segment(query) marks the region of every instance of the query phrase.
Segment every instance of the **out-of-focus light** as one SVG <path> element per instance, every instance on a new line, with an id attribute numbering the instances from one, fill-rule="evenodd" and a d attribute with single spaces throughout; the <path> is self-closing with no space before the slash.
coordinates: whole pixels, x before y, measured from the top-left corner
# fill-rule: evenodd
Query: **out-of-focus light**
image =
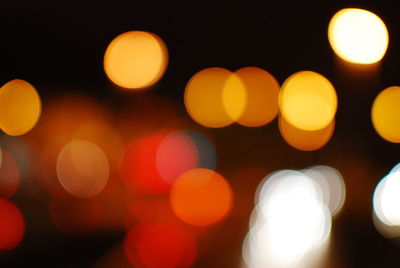
<path id="1" fill-rule="evenodd" d="M 125 150 L 124 157 L 120 172 L 121 178 L 128 189 L 133 192 L 138 193 L 154 195 L 160 195 L 169 193 L 170 187 L 171 187 L 160 175 L 157 169 L 156 162 L 157 149 L 164 138 L 165 134 L 161 133 L 133 140 L 126 145 Z"/>
<path id="2" fill-rule="evenodd" d="M 108 46 L 104 56 L 104 69 L 110 80 L 120 87 L 131 89 L 140 89 L 149 87 L 158 81 L 162 76 L 166 69 L 168 61 L 168 51 L 163 41 L 156 34 L 142 31 L 131 31 L 118 35 Z"/>
<path id="3" fill-rule="evenodd" d="M 367 10 L 352 8 L 347 8 L 341 10 L 334 15 L 329 23 L 328 32 L 329 41 L 335 53 L 341 58 L 352 63 L 367 64 L 375 63 L 383 58 L 388 46 L 389 38 L 387 29 L 383 21 L 375 14 Z"/>
<path id="4" fill-rule="evenodd" d="M 257 127 L 265 125 L 272 121 L 277 116 L 279 108 L 278 105 L 278 100 L 280 85 L 271 74 L 259 68 L 253 67 L 246 67 L 238 70 L 234 73 L 243 81 L 247 91 L 247 103 L 243 113 L 237 120 L 239 124 L 250 127 Z"/>
<path id="5" fill-rule="evenodd" d="M 244 110 L 247 105 L 247 89 L 241 78 L 234 73 L 231 73 L 228 77 L 223 87 L 222 96 L 222 101 L 223 107 L 228 115 L 233 121 L 237 121 L 241 116 L 243 114 Z"/>
<path id="6" fill-rule="evenodd" d="M 11 154 L 4 150 L 0 150 L 1 157 L 0 170 L 0 198 L 10 198 L 16 191 L 19 185 L 20 181 L 20 174 L 18 166 L 15 160 Z"/>
<path id="7" fill-rule="evenodd" d="M 191 130 L 184 130 L 183 132 L 189 137 L 195 145 L 197 149 L 197 152 L 199 156 L 199 163 L 198 167 L 203 168 L 215 170 L 217 162 L 216 152 L 213 144 L 208 137 L 201 133 L 197 131 Z"/>
<path id="8" fill-rule="evenodd" d="M 0 199 L 0 249 L 4 249 L 7 250 L 15 248 L 21 241 L 24 236 L 25 232 L 25 221 L 23 216 L 18 208 L 11 202 L 4 199 Z"/>
<path id="9" fill-rule="evenodd" d="M 191 130 L 182 130 L 180 131 L 175 131 L 166 136 L 160 144 L 157 151 L 156 160 L 157 168 L 162 178 L 171 184 L 182 174 L 187 171 L 196 168 L 203 168 L 214 169 L 216 156 L 213 146 L 206 136 L 198 132 Z"/>
<path id="10" fill-rule="evenodd" d="M 396 86 L 392 86 L 381 91 L 375 99 L 372 106 L 371 116 L 373 125 L 378 134 L 384 139 L 390 142 L 400 143 L 400 107 L 398 104 L 400 100 L 400 87 Z"/>
<path id="11" fill-rule="evenodd" d="M 231 188 L 227 181 L 219 174 L 214 171 L 200 168 L 188 171 L 181 175 L 174 183 L 171 190 L 170 198 L 171 206 L 176 216 L 186 223 L 197 226 L 203 226 L 215 224 L 223 219 L 227 216 L 231 209 L 233 201 L 233 196 Z"/>
<path id="12" fill-rule="evenodd" d="M 65 145 L 58 156 L 57 163 L 57 174 L 60 182 L 66 191 L 79 198 L 89 198 L 93 197 L 103 190 L 109 178 L 109 163 L 103 151 L 98 146 L 91 142 L 82 140 L 76 140 Z"/>
<path id="13" fill-rule="evenodd" d="M 55 228 L 60 232 L 67 235 L 74 236 L 83 236 L 88 235 L 93 233 L 97 230 L 99 223 L 99 208 L 97 204 L 91 199 L 81 199 L 71 198 L 67 200 L 58 200 L 52 197 L 49 203 L 49 208 L 50 218 Z"/>
<path id="14" fill-rule="evenodd" d="M 164 223 L 143 223 L 138 225 L 128 232 L 124 244 L 124 252 L 130 262 L 134 267 L 155 268 L 166 268 L 191 267 L 196 258 L 196 248 L 194 238 L 186 231 L 177 225 L 173 225 Z"/>
<path id="15" fill-rule="evenodd" d="M 180 131 L 176 131 L 166 136 L 162 141 L 159 146 L 157 150 L 156 159 L 157 168 L 162 178 L 166 180 L 170 185 L 176 180 L 178 176 L 187 171 L 191 169 L 197 168 L 199 163 L 199 155 L 196 147 L 192 140 L 185 133 Z"/>
<path id="16" fill-rule="evenodd" d="M 332 216 L 333 217 L 339 213 L 343 206 L 345 201 L 346 191 L 345 184 L 342 176 L 339 171 L 329 166 L 320 165 L 318 166 L 314 166 L 304 170 L 304 173 L 316 182 L 319 186 L 322 192 L 322 197 L 324 202 L 329 209 Z"/>
<path id="17" fill-rule="evenodd" d="M 279 105 L 281 113 L 285 120 L 292 125 L 297 128 L 305 130 L 317 130 L 325 127 L 333 121 L 337 107 L 337 96 L 334 88 L 330 82 L 323 76 L 315 72 L 309 71 L 302 71 L 294 74 L 287 78 L 281 89 L 279 99 Z"/>
<path id="18" fill-rule="evenodd" d="M 240 117 L 244 110 L 247 102 L 247 92 L 244 84 L 240 78 L 233 73 L 225 69 L 214 67 L 202 70 L 197 73 L 191 78 L 186 87 L 184 97 L 186 109 L 192 118 L 198 123 L 205 126 L 214 128 L 223 127 L 231 124 Z"/>
<path id="19" fill-rule="evenodd" d="M 257 198 L 258 202 L 255 212 L 253 212 L 250 230 L 244 242 L 243 249 L 243 256 L 249 267 L 259 268 L 264 267 L 302 267 L 300 264 L 304 265 L 313 261 L 317 252 L 321 252 L 326 245 L 330 234 L 331 220 L 329 211 L 322 201 L 322 192 L 318 184 L 302 172 L 285 170 L 276 172 L 266 178 L 258 190 L 258 194 Z"/>
<path id="20" fill-rule="evenodd" d="M 14 79 L 2 86 L 0 90 L 0 127 L 6 134 L 15 136 L 24 134 L 31 130 L 36 124 L 39 119 L 41 112 L 41 103 L 39 95 L 33 86 L 24 80 Z"/>
<path id="21" fill-rule="evenodd" d="M 111 126 L 110 124 L 105 121 L 92 121 L 83 123 L 76 131 L 73 136 L 73 140 L 86 140 L 91 142 L 97 145 L 105 154 L 110 164 L 110 168 L 115 170 L 119 168 L 121 164 L 123 155 L 124 144 L 122 139 L 116 129 Z"/>
<path id="22" fill-rule="evenodd" d="M 312 131 L 305 130 L 297 128 L 288 123 L 281 115 L 278 120 L 280 133 L 286 142 L 293 147 L 300 150 L 306 151 L 310 151 L 317 150 L 323 147 L 330 139 L 333 133 L 334 129 L 335 121 L 333 120 L 325 127 L 321 129 Z"/>
<path id="23" fill-rule="evenodd" d="M 391 226 L 400 225 L 400 209 L 398 205 L 400 201 L 400 195 L 398 194 L 400 190 L 400 174 L 399 170 L 394 172 L 390 173 L 381 180 L 377 186 L 374 193 L 373 202 L 374 208 L 374 212 L 379 219 L 381 221 L 385 224 Z"/>

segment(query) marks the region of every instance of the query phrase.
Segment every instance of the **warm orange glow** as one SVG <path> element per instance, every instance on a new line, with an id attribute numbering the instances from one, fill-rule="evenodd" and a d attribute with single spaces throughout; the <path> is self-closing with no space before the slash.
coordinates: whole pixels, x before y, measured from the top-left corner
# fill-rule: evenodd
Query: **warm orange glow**
<path id="1" fill-rule="evenodd" d="M 189 224 L 197 226 L 204 226 L 214 224 L 220 221 L 228 215 L 232 206 L 233 196 L 231 188 L 227 181 L 219 174 L 211 170 L 205 169 L 193 169 L 182 174 L 175 182 L 171 190 L 170 200 L 172 209 L 178 218 Z"/>
<path id="2" fill-rule="evenodd" d="M 335 90 L 331 83 L 323 76 L 315 72 L 309 71 L 302 71 L 294 74 L 287 78 L 282 86 L 279 97 L 279 105 L 282 115 L 287 122 L 297 128 L 307 130 L 317 130 L 326 127 L 333 119 L 335 115 L 337 107 L 337 98 Z"/>
<path id="3" fill-rule="evenodd" d="M 25 232 L 25 221 L 23 216 L 18 208 L 11 202 L 4 199 L 0 199 L 0 249 L 5 249 L 7 250 L 15 248 L 21 241 L 24 236 Z"/>
<path id="4" fill-rule="evenodd" d="M 135 89 L 139 89 L 149 87 L 158 81 L 164 73 L 168 62 L 168 54 L 167 49 L 164 43 L 156 34 L 142 31 L 130 31 L 117 36 L 109 45 L 104 56 L 104 70 L 111 81 L 124 88 Z"/>
<path id="5" fill-rule="evenodd" d="M 68 143 L 61 151 L 57 160 L 57 174 L 61 184 L 68 192 L 75 196 L 82 198 L 90 198 L 96 195 L 104 189 L 109 177 L 109 166 L 108 161 L 102 150 L 95 144 L 84 140 L 78 140 Z"/>
<path id="6" fill-rule="evenodd" d="M 309 131 L 296 128 L 290 124 L 281 116 L 279 118 L 279 129 L 282 136 L 287 143 L 293 147 L 300 150 L 306 151 L 310 151 L 317 150 L 323 147 L 330 139 L 333 133 L 335 122 L 334 120 L 327 126 L 321 129 L 313 131 Z"/>
<path id="7" fill-rule="evenodd" d="M 247 91 L 247 104 L 243 113 L 238 119 L 237 122 L 242 125 L 250 127 L 258 127 L 269 123 L 277 116 L 279 108 L 278 101 L 280 85 L 271 74 L 259 68 L 253 67 L 246 67 L 236 71 L 235 73 L 243 82 Z"/>
<path id="8" fill-rule="evenodd" d="M 19 185 L 20 181 L 20 174 L 18 166 L 13 156 L 4 150 L 0 151 L 1 156 L 0 173 L 0 198 L 10 198 L 16 191 Z"/>
<path id="9" fill-rule="evenodd" d="M 381 91 L 375 99 L 372 108 L 371 117 L 372 115 L 372 122 L 375 129 L 380 136 L 389 142 L 400 143 L 400 108 L 399 104 L 400 100 L 400 87 L 395 86 L 384 89 L 382 92 Z"/>
<path id="10" fill-rule="evenodd" d="M 110 168 L 118 169 L 121 163 L 122 159 L 124 146 L 123 141 L 118 132 L 106 121 L 97 120 L 83 123 L 76 131 L 73 136 L 73 140 L 86 140 L 91 142 L 97 145 L 105 154 L 110 164 Z"/>
<path id="11" fill-rule="evenodd" d="M 188 83 L 185 89 L 185 105 L 188 112 L 193 119 L 198 123 L 205 126 L 214 128 L 223 127 L 231 124 L 240 117 L 244 110 L 247 100 L 247 92 L 245 86 L 239 77 L 227 70 L 222 68 L 213 67 L 205 69 L 195 74 Z"/>
<path id="12" fill-rule="evenodd" d="M 329 24 L 328 33 L 329 41 L 335 53 L 340 57 L 345 60 L 353 63 L 366 64 L 374 63 L 382 59 L 388 47 L 389 38 L 387 29 L 383 21 L 375 14 L 366 10 L 354 8 L 347 8 L 339 11 L 333 16 Z"/>
<path id="13" fill-rule="evenodd" d="M 177 225 L 174 225 L 162 223 L 144 223 L 137 226 L 130 231 L 128 233 L 124 243 L 124 252 L 130 262 L 134 267 L 155 268 L 175 268 L 180 267 L 182 268 L 191 267 L 196 257 L 196 248 L 194 239 L 192 235 Z"/>
<path id="14" fill-rule="evenodd" d="M 15 136 L 24 134 L 31 130 L 36 124 L 39 119 L 41 112 L 41 103 L 40 98 L 34 87 L 26 81 L 15 79 L 2 86 L 0 90 L 0 126 L 3 131 L 9 135 Z"/>

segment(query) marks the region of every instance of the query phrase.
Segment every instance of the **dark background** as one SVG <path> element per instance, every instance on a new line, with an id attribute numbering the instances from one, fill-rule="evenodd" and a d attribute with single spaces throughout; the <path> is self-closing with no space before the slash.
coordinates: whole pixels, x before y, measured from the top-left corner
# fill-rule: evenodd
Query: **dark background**
<path id="1" fill-rule="evenodd" d="M 280 137 L 276 121 L 264 127 L 247 128 L 236 125 L 212 130 L 195 126 L 214 135 L 218 159 L 218 169 L 224 173 L 234 188 L 236 201 L 246 213 L 236 211 L 223 225 L 215 228 L 215 238 L 209 253 L 196 263 L 196 267 L 239 267 L 241 242 L 247 229 L 248 215 L 252 209 L 254 189 L 262 177 L 235 179 L 235 168 L 239 166 L 261 167 L 270 172 L 282 168 L 302 168 L 317 164 L 328 164 L 336 168 L 343 174 L 347 188 L 347 198 L 344 212 L 333 222 L 332 247 L 327 267 L 400 267 L 400 247 L 397 241 L 384 238 L 375 229 L 372 222 L 372 196 L 375 185 L 400 159 L 400 146 L 385 141 L 374 131 L 370 118 L 370 109 L 375 96 L 384 88 L 399 84 L 400 41 L 398 31 L 400 27 L 399 4 L 395 1 L 265 1 L 132 1 L 82 2 L 62 1 L 46 4 L 32 1 L 22 4 L 4 0 L 0 5 L 0 84 L 15 78 L 25 79 L 36 87 L 44 103 L 58 95 L 73 91 L 83 92 L 116 110 L 125 98 L 139 98 L 148 92 L 128 93 L 115 89 L 104 74 L 102 62 L 105 49 L 113 38 L 126 31 L 139 30 L 154 32 L 163 39 L 169 50 L 169 64 L 165 75 L 150 92 L 171 99 L 183 116 L 188 117 L 183 105 L 183 94 L 186 83 L 194 73 L 204 68 L 216 66 L 234 70 L 247 66 L 261 67 L 274 75 L 281 84 L 292 73 L 302 70 L 316 71 L 328 78 L 336 88 L 339 101 L 335 131 L 331 140 L 323 149 L 313 152 L 304 152 L 293 149 Z M 0 255 L 0 264 L 5 267 L 83 267 L 92 266 L 104 252 L 123 238 L 123 234 L 102 234 L 81 238 L 71 238 L 58 234 L 39 220 L 45 213 L 45 207 L 26 205 L 32 201 L 17 194 L 14 201 L 20 205 L 27 218 L 27 234 L 20 246 L 14 250 Z M 328 23 L 334 13 L 345 7 L 356 7 L 368 9 L 382 18 L 389 30 L 389 47 L 381 63 L 366 67 L 350 65 L 337 58 L 328 43 L 327 34 Z M 226 242 L 218 241 L 230 237 Z"/>

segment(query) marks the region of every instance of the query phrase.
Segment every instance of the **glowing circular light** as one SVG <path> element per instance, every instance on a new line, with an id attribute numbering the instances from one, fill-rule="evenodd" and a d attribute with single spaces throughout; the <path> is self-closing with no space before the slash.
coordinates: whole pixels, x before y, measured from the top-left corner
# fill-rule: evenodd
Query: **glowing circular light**
<path id="1" fill-rule="evenodd" d="M 163 134 L 155 134 L 153 135 L 133 140 L 128 143 L 125 148 L 124 158 L 122 164 L 120 174 L 121 172 L 121 178 L 128 189 L 133 192 L 138 192 L 143 194 L 156 195 L 168 194 L 171 187 L 161 176 L 157 168 L 156 160 L 158 147 L 166 135 Z"/>
<path id="2" fill-rule="evenodd" d="M 0 127 L 6 134 L 15 136 L 24 134 L 31 130 L 36 124 L 39 119 L 41 112 L 41 103 L 39 95 L 33 86 L 24 80 L 14 79 L 2 86 L 0 92 Z"/>
<path id="3" fill-rule="evenodd" d="M 372 120 L 373 125 L 378 134 L 384 139 L 390 142 L 400 143 L 400 108 L 398 104 L 400 100 L 400 87 L 394 86 L 385 89 L 378 94 L 373 103 L 372 108 L 371 114 Z"/>
<path id="4" fill-rule="evenodd" d="M 213 67 L 202 70 L 197 73 L 191 78 L 186 87 L 184 97 L 186 109 L 192 118 L 198 123 L 205 126 L 214 128 L 223 127 L 231 124 L 240 117 L 244 110 L 247 100 L 247 92 L 245 86 L 239 77 L 227 70 L 222 68 Z"/>
<path id="5" fill-rule="evenodd" d="M 279 106 L 283 117 L 288 123 L 297 128 L 305 130 L 317 130 L 326 127 L 333 119 L 335 115 L 337 107 L 337 98 L 335 90 L 331 83 L 323 76 L 317 73 L 310 71 L 300 71 L 288 77 L 282 86 L 279 98 Z"/>
<path id="6" fill-rule="evenodd" d="M 232 206 L 233 198 L 231 187 L 223 177 L 214 171 L 206 169 L 193 169 L 182 174 L 175 182 L 172 187 L 170 196 L 171 206 L 178 218 L 189 224 L 197 226 L 204 226 L 214 224 L 220 221 L 228 215 Z"/>
<path id="7" fill-rule="evenodd" d="M 310 151 L 317 150 L 323 147 L 330 139 L 333 133 L 335 122 L 334 120 L 325 127 L 319 130 L 309 131 L 297 128 L 288 123 L 281 115 L 278 120 L 279 124 L 279 129 L 282 136 L 287 143 L 291 146 L 297 149 L 305 151 Z"/>
<path id="8" fill-rule="evenodd" d="M 316 182 L 319 186 L 322 192 L 323 201 L 330 211 L 332 216 L 338 215 L 344 204 L 346 194 L 346 190 L 344 181 L 342 175 L 335 169 L 331 167 L 327 166 L 320 165 L 318 166 L 314 166 L 307 169 L 303 172 Z"/>
<path id="9" fill-rule="evenodd" d="M 149 87 L 158 81 L 165 72 L 168 60 L 168 52 L 163 40 L 153 33 L 138 31 L 130 31 L 117 36 L 108 46 L 104 56 L 104 70 L 111 81 L 124 88 L 135 89 L 139 89 Z"/>
<path id="10" fill-rule="evenodd" d="M 16 162 L 12 155 L 4 150 L 0 151 L 2 161 L 0 165 L 0 197 L 5 198 L 10 198 L 16 191 L 19 185 L 20 181 L 20 173 Z"/>
<path id="11" fill-rule="evenodd" d="M 374 211 L 379 220 L 385 224 L 391 226 L 400 225 L 400 210 L 398 204 L 400 201 L 400 196 L 397 194 L 400 190 L 400 171 L 389 173 L 389 174 L 382 179 L 377 186 L 375 190 L 373 199 Z"/>
<path id="12" fill-rule="evenodd" d="M 110 168 L 117 169 L 119 168 L 122 160 L 124 144 L 122 139 L 116 129 L 114 129 L 109 123 L 100 120 L 84 122 L 76 131 L 73 136 L 73 140 L 86 140 L 94 143 L 104 152 L 108 159 L 110 164 Z"/>
<path id="13" fill-rule="evenodd" d="M 96 145 L 88 141 L 80 140 L 73 141 L 65 145 L 58 156 L 57 163 L 57 174 L 60 182 L 64 189 L 73 195 L 82 198 L 89 198 L 93 197 L 103 190 L 109 178 L 109 166 L 108 161 L 103 151 Z"/>
<path id="14" fill-rule="evenodd" d="M 257 198 L 258 202 L 255 210 L 252 215 L 250 230 L 243 246 L 243 256 L 247 263 L 252 267 L 304 267 L 297 265 L 307 263 L 315 257 L 315 253 L 322 250 L 325 246 L 330 234 L 331 224 L 331 219 L 329 211 L 322 201 L 322 193 L 318 184 L 305 174 L 301 172 L 290 170 L 283 170 L 274 173 L 266 178 L 260 185 Z"/>
<path id="15" fill-rule="evenodd" d="M 367 64 L 375 63 L 383 58 L 388 46 L 389 38 L 387 29 L 383 21 L 375 14 L 367 10 L 351 8 L 347 8 L 341 10 L 334 15 L 329 23 L 328 32 L 329 41 L 335 53 L 341 58 L 352 63 Z"/>
<path id="16" fill-rule="evenodd" d="M 196 257 L 196 251 L 195 242 L 191 234 L 187 232 L 179 226 L 163 223 L 142 223 L 129 231 L 124 242 L 124 251 L 129 261 L 134 267 L 155 268 L 164 268 L 191 267 Z"/>
<path id="17" fill-rule="evenodd" d="M 247 90 L 247 104 L 241 116 L 236 120 L 239 124 L 250 127 L 257 127 L 268 124 L 270 122 L 277 116 L 279 108 L 278 105 L 278 100 L 280 85 L 271 74 L 259 68 L 253 67 L 247 67 L 237 70 L 235 73 L 243 82 Z"/>
<path id="18" fill-rule="evenodd" d="M 25 233 L 25 221 L 23 216 L 18 208 L 11 202 L 4 199 L 0 199 L 0 249 L 4 249 L 7 250 L 15 248 L 21 241 Z"/>
<path id="19" fill-rule="evenodd" d="M 199 163 L 199 155 L 196 147 L 192 140 L 184 132 L 176 131 L 166 136 L 160 144 L 157 150 L 156 159 L 157 168 L 162 178 L 166 180 L 168 183 L 172 184 L 178 176 L 187 171 L 194 168 L 197 168 Z"/>
<path id="20" fill-rule="evenodd" d="M 183 130 L 181 131 L 174 131 L 165 137 L 160 144 L 157 150 L 156 160 L 157 168 L 162 178 L 166 180 L 171 185 L 180 175 L 189 170 L 196 168 L 203 168 L 214 169 L 216 156 L 213 146 L 206 136 L 198 132 L 191 130 Z"/>

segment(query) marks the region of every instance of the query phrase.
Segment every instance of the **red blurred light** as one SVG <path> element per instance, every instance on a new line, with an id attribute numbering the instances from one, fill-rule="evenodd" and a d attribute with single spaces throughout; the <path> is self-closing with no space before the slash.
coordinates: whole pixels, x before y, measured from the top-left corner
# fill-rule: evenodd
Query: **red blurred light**
<path id="1" fill-rule="evenodd" d="M 196 258 L 196 248 L 194 239 L 188 232 L 176 225 L 172 225 L 163 223 L 149 223 L 145 224 L 141 224 L 132 229 L 127 235 L 124 245 L 124 250 L 128 259 L 134 267 L 155 268 L 173 268 L 178 267 L 182 268 L 191 266 Z"/>
<path id="2" fill-rule="evenodd" d="M 25 221 L 19 209 L 11 202 L 4 199 L 0 199 L 0 249 L 12 249 L 16 247 L 21 241 L 24 235 L 25 231 Z"/>

